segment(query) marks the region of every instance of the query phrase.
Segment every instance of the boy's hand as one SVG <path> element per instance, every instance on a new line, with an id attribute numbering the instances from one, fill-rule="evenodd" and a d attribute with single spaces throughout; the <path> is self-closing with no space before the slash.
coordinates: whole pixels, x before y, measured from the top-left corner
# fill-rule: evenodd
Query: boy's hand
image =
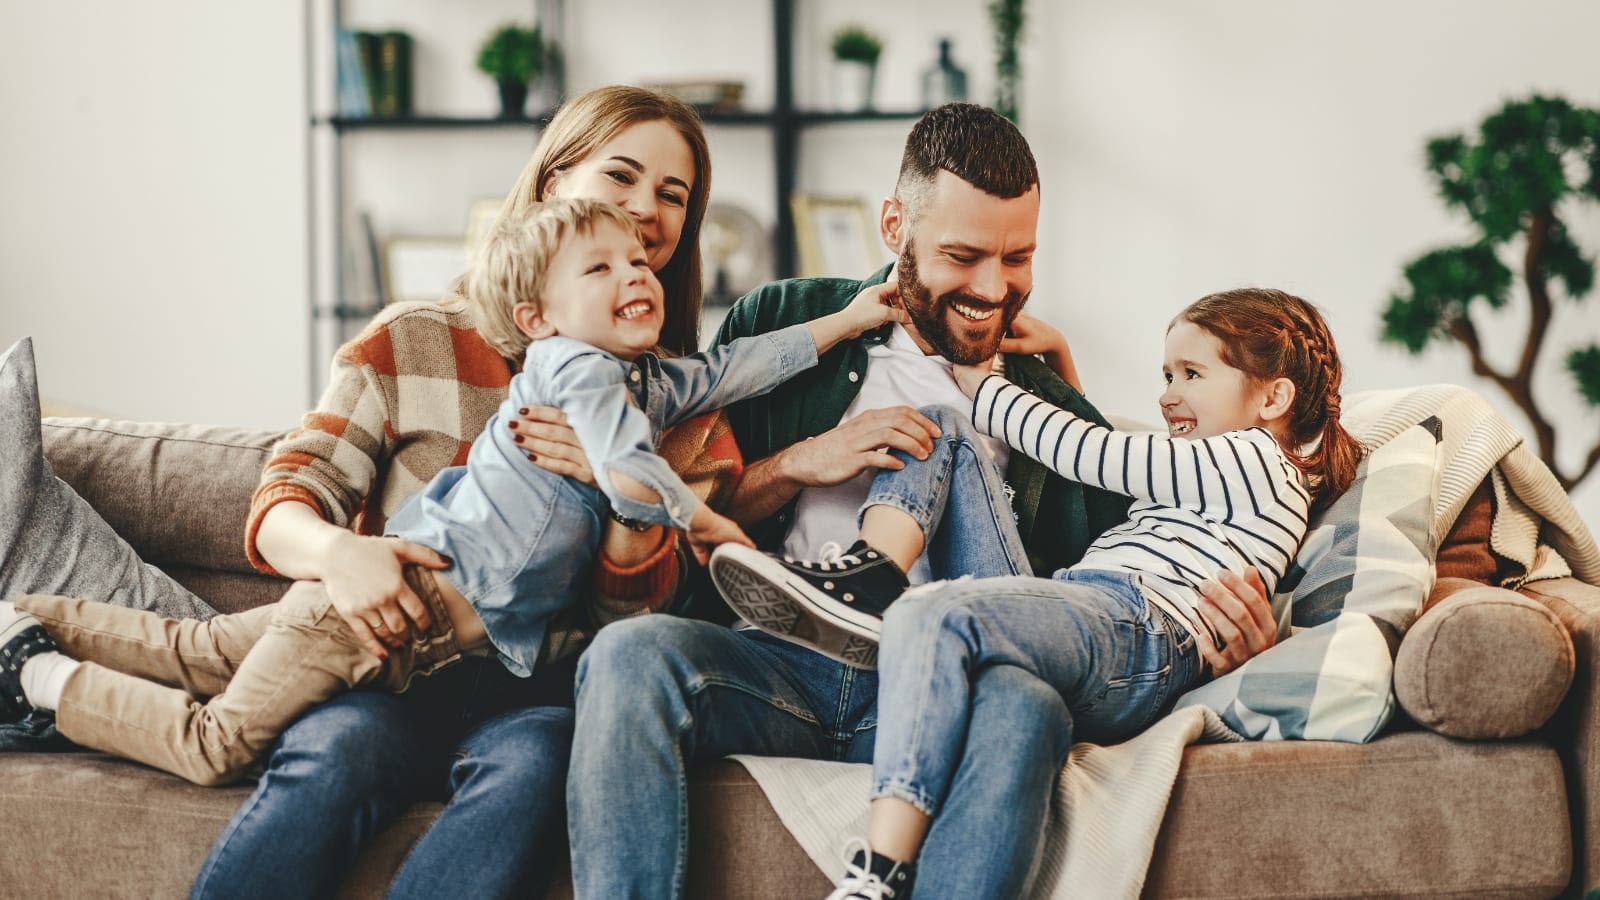
<path id="1" fill-rule="evenodd" d="M 847 306 L 837 312 L 811 320 L 807 325 L 815 342 L 818 355 L 826 353 L 841 341 L 849 339 L 889 322 L 909 322 L 909 315 L 899 306 L 897 281 L 892 277 L 882 285 L 868 286 L 858 293 Z"/>
<path id="2" fill-rule="evenodd" d="M 992 372 L 993 360 L 991 359 L 972 366 L 956 364 L 952 366 L 952 374 L 959 387 L 969 398 L 974 397 L 983 380 Z"/>
<path id="3" fill-rule="evenodd" d="M 731 542 L 754 548 L 754 543 L 736 523 L 702 503 L 691 518 L 689 529 L 686 533 L 693 553 L 698 563 L 703 566 L 707 564 L 712 550 L 720 544 Z"/>
<path id="4" fill-rule="evenodd" d="M 891 272 L 889 278 L 883 284 L 866 287 L 841 312 L 845 319 L 848 337 L 854 337 L 890 322 L 909 322 L 909 315 L 900 307 L 898 283 L 895 273 Z"/>

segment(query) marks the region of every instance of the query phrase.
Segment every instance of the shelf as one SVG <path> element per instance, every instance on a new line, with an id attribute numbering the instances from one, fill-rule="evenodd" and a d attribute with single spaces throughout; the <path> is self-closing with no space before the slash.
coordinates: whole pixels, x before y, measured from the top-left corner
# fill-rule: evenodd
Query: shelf
<path id="1" fill-rule="evenodd" d="M 317 116 L 312 119 L 313 125 L 328 125 L 340 132 L 366 130 L 434 130 L 544 127 L 553 114 L 551 110 L 536 116 L 506 117 L 438 115 L 418 115 L 398 117 L 371 117 Z M 902 121 L 916 119 L 922 115 L 923 110 L 875 110 L 852 112 L 813 110 L 795 110 L 788 114 L 797 124 L 808 125 L 877 121 Z M 710 125 L 741 126 L 770 126 L 778 120 L 779 112 L 769 110 L 699 110 L 702 121 Z"/>

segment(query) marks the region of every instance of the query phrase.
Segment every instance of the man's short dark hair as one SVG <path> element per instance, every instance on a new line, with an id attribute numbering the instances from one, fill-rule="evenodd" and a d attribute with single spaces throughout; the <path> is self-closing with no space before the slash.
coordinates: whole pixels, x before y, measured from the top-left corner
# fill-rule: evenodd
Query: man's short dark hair
<path id="1" fill-rule="evenodd" d="M 971 103 L 947 103 L 928 112 L 915 123 L 907 139 L 895 191 L 909 220 L 915 220 L 939 170 L 948 171 L 980 190 L 1004 200 L 1019 197 L 1039 183 L 1037 164 L 1027 141 L 1014 124 L 991 109 Z"/>

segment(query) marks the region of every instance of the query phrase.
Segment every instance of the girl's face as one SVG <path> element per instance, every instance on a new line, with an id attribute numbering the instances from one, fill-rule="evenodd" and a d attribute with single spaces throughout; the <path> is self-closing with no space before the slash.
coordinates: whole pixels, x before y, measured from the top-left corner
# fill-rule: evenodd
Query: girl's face
<path id="1" fill-rule="evenodd" d="M 666 120 L 654 120 L 630 125 L 588 157 L 551 175 L 544 192 L 546 196 L 605 200 L 622 207 L 639 222 L 650 267 L 658 272 L 671 260 L 681 237 L 694 183 L 694 161 L 692 151 L 681 135 Z"/>
<path id="2" fill-rule="evenodd" d="M 1171 437 L 1198 439 L 1269 424 L 1262 416 L 1269 392 L 1241 370 L 1222 362 L 1222 342 L 1213 334 L 1190 322 L 1181 321 L 1171 327 L 1166 336 L 1163 371 L 1166 387 L 1158 400 Z"/>

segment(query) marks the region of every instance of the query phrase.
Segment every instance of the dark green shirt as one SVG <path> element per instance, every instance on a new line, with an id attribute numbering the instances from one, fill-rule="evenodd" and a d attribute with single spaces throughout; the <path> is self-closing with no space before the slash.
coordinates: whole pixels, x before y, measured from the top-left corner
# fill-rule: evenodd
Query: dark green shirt
<path id="1" fill-rule="evenodd" d="M 838 425 L 862 385 L 868 363 L 868 346 L 885 342 L 893 326 L 886 327 L 840 344 L 821 357 L 817 366 L 786 382 L 769 394 L 728 407 L 729 422 L 745 459 L 760 460 L 799 441 L 821 434 Z M 1034 573 L 1044 577 L 1079 560 L 1090 543 L 1109 527 L 1125 520 L 1130 499 L 1066 480 L 1019 451 L 1010 452 L 1006 480 L 1015 492 L 1013 506 Z M 774 330 L 834 312 L 846 306 L 864 287 L 885 281 L 887 266 L 864 281 L 835 278 L 804 278 L 775 282 L 757 289 L 734 304 L 716 337 L 718 343 Z M 1098 411 L 1080 394 L 1037 358 L 1007 355 L 1005 374 L 1009 381 L 1086 419 L 1108 425 Z M 762 549 L 777 550 L 792 520 L 795 504 L 793 500 L 773 517 L 748 529 L 750 536 Z"/>

